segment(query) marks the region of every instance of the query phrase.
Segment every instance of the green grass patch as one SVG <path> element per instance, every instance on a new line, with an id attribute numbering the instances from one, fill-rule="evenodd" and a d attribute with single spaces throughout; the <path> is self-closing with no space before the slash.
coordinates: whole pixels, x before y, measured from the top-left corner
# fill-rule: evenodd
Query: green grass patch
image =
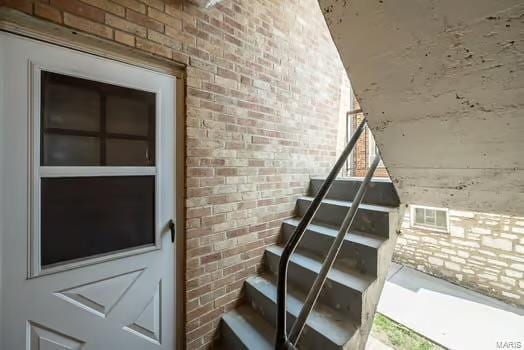
<path id="1" fill-rule="evenodd" d="M 440 350 L 444 348 L 432 342 L 416 333 L 412 330 L 401 325 L 382 315 L 383 314 L 376 313 L 373 324 L 371 335 L 385 344 L 397 350 Z"/>

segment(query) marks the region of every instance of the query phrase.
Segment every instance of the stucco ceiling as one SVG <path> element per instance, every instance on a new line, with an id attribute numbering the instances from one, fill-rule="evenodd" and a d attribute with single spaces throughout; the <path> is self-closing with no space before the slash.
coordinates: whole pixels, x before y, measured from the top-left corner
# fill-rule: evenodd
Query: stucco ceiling
<path id="1" fill-rule="evenodd" d="M 387 167 L 403 202 L 486 212 L 511 214 L 524 216 L 524 73 L 524 2 L 520 0 L 416 0 L 409 1 L 375 0 L 320 0 L 319 2 L 356 94 L 367 116 Z"/>

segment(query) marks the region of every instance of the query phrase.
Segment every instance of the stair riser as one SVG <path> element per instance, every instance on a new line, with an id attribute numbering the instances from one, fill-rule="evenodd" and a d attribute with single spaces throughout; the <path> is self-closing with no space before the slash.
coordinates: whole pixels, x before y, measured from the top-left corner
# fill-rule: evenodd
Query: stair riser
<path id="1" fill-rule="evenodd" d="M 257 312 L 260 315 L 269 323 L 274 327 L 276 327 L 276 303 L 258 290 L 251 284 L 247 283 L 245 286 L 245 296 L 248 302 Z M 301 349 L 312 349 L 310 350 L 321 349 L 337 350 L 341 348 L 322 335 L 306 325 L 306 326 L 299 341 L 298 347 Z M 287 328 L 289 333 L 296 318 L 289 311 L 287 314 Z"/>
<path id="2" fill-rule="evenodd" d="M 348 314 L 352 320 L 360 321 L 362 302 L 362 292 L 352 289 L 333 281 L 328 278 L 323 287 L 319 300 L 323 303 Z M 291 261 L 290 260 L 288 271 L 288 283 L 292 284 L 302 291 L 306 293 L 310 290 L 313 283 L 318 274 Z M 278 268 L 280 257 L 267 250 L 264 256 L 266 268 L 274 275 L 278 276 Z"/>
<path id="3" fill-rule="evenodd" d="M 351 228 L 352 230 L 364 232 L 387 238 L 389 237 L 389 212 L 384 212 L 360 208 L 357 213 Z M 328 203 L 322 203 L 319 208 L 315 216 L 313 221 L 327 224 L 339 227 L 342 223 L 350 208 L 349 207 Z M 312 202 L 301 198 L 297 200 L 297 207 L 299 216 L 303 216 Z"/>
<path id="4" fill-rule="evenodd" d="M 371 182 L 369 185 L 364 198 L 363 203 L 372 204 L 395 207 L 399 205 L 400 201 L 392 183 L 379 181 L 377 182 Z M 353 200 L 357 192 L 361 182 L 356 180 L 335 180 L 330 190 L 327 195 L 327 198 L 340 200 L 351 201 Z M 323 179 L 312 179 L 310 185 L 310 192 L 312 196 L 316 196 L 324 181 Z"/>
<path id="5" fill-rule="evenodd" d="M 221 329 L 221 344 L 220 344 L 222 349 L 228 349 L 249 350 L 238 338 L 232 329 L 225 322 L 221 322 L 220 331 Z"/>
<path id="6" fill-rule="evenodd" d="M 376 276 L 377 270 L 377 249 L 346 240 L 345 239 L 335 264 L 342 264 L 356 269 L 364 273 L 372 274 Z M 334 240 L 333 237 L 317 233 L 313 231 L 306 230 L 300 242 L 298 247 L 302 250 L 312 253 L 319 256 L 326 256 L 326 255 Z M 286 242 L 296 229 L 295 226 L 285 223 L 282 225 L 282 232 Z"/>

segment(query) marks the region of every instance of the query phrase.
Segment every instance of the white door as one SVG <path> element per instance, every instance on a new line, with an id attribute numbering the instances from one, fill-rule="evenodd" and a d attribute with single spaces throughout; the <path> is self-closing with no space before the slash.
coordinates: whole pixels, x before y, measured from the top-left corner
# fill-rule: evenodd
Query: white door
<path id="1" fill-rule="evenodd" d="M 124 350 L 175 349 L 175 259 L 169 224 L 175 213 L 174 195 L 175 143 L 175 78 L 144 69 L 5 33 L 0 33 L 0 185 L 1 321 L 0 346 L 2 350 L 43 349 Z"/>

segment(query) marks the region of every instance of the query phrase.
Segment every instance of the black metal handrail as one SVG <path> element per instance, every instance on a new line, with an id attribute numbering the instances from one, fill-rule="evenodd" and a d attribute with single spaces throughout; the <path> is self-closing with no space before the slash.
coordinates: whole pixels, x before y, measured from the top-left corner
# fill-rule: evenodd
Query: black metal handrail
<path id="1" fill-rule="evenodd" d="M 314 305 L 329 271 L 340 248 L 334 249 L 338 241 L 338 236 L 330 250 L 321 270 L 321 273 L 327 265 L 325 275 L 322 281 L 318 280 L 321 274 L 319 274 L 313 286 L 319 290 L 311 289 L 303 308 L 292 329 L 291 336 L 293 337 L 288 338 L 287 333 L 287 322 L 286 318 L 287 308 L 286 304 L 287 284 L 287 273 L 290 258 L 301 239 L 307 227 L 310 223 L 341 169 L 363 131 L 368 120 L 364 119 L 359 125 L 349 142 L 332 169 L 292 235 L 283 250 L 279 264 L 278 280 L 277 285 L 277 322 L 275 347 L 277 350 L 288 349 L 294 349 L 297 341 L 308 317 L 310 312 Z M 362 199 L 370 179 L 380 159 L 378 156 L 374 161 L 361 185 L 349 212 L 344 221 L 343 226 L 348 220 L 348 226 L 345 230 L 349 229 Z M 328 259 L 333 249 L 333 261 L 329 262 Z M 345 232 L 341 239 L 343 240 Z"/>

